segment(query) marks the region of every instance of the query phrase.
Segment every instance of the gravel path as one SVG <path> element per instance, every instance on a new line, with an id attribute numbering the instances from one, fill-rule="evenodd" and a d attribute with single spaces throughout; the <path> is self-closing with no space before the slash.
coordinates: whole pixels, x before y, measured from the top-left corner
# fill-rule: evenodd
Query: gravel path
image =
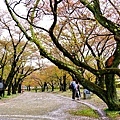
<path id="1" fill-rule="evenodd" d="M 25 92 L 19 96 L 16 97 L 12 99 L 0 101 L 0 120 L 98 120 L 98 119 L 86 117 L 84 116 L 73 116 L 69 114 L 68 110 L 79 108 L 81 108 L 85 105 L 82 104 L 71 100 L 71 98 L 66 97 L 62 97 L 59 95 L 44 92 L 40 93 Z"/>

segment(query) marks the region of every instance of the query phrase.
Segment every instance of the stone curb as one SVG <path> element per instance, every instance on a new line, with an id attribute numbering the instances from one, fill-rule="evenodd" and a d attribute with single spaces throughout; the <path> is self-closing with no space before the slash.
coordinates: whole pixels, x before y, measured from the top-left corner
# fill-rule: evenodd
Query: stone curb
<path id="1" fill-rule="evenodd" d="M 86 102 L 79 100 L 75 100 L 75 102 L 81 103 L 89 107 L 95 111 L 99 116 L 99 119 L 102 120 L 112 120 L 108 117 L 107 117 L 105 112 L 104 111 L 104 110 L 98 108 Z M 59 95 L 56 95 L 67 99 L 70 99 L 71 101 L 71 98 Z"/>
<path id="2" fill-rule="evenodd" d="M 86 105 L 92 109 L 99 115 L 100 119 L 101 120 L 109 120 L 111 119 L 107 117 L 105 112 L 104 111 L 104 110 L 98 108 L 86 102 L 80 101 L 76 101 L 75 99 L 76 102 L 81 103 L 85 105 Z"/>

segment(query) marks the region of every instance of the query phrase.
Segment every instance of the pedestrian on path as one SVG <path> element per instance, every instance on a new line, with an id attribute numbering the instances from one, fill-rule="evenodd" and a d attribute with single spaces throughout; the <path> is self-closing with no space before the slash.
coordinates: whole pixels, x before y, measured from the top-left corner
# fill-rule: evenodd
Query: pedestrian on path
<path id="1" fill-rule="evenodd" d="M 0 77 L 0 100 L 3 95 L 4 98 L 4 86 L 5 88 L 4 84 L 4 80 Z"/>
<path id="2" fill-rule="evenodd" d="M 70 84 L 70 87 L 69 87 L 72 91 L 72 100 L 75 100 L 76 92 L 76 80 L 74 78 L 73 80 Z"/>
<path id="3" fill-rule="evenodd" d="M 76 81 L 76 94 L 77 100 L 79 100 L 81 96 L 80 89 L 80 85 L 78 81 Z"/>

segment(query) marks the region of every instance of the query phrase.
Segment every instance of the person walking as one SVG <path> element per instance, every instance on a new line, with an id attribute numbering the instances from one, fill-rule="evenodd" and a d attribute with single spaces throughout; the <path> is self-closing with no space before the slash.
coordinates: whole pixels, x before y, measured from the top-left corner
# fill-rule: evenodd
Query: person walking
<path id="1" fill-rule="evenodd" d="M 4 96 L 4 84 L 2 78 L 0 76 L 0 100 L 3 94 L 3 98 Z"/>
<path id="2" fill-rule="evenodd" d="M 76 94 L 77 100 L 79 100 L 81 96 L 80 90 L 80 86 L 77 80 L 76 83 Z"/>
<path id="3" fill-rule="evenodd" d="M 76 80 L 74 78 L 73 80 L 70 84 L 70 88 L 72 91 L 72 100 L 75 100 L 76 92 Z"/>

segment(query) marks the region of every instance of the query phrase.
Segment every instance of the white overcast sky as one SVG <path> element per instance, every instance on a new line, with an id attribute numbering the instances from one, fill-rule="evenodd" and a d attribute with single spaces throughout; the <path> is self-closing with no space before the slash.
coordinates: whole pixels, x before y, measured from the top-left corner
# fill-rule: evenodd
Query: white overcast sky
<path id="1" fill-rule="evenodd" d="M 0 9 L 5 9 L 6 7 L 4 1 L 5 0 L 1 0 L 0 3 Z"/>
<path id="2" fill-rule="evenodd" d="M 43 27 L 49 29 L 49 28 L 51 25 L 51 19 L 49 15 L 49 17 L 45 16 L 45 18 L 44 16 L 41 22 L 40 21 L 41 25 L 40 23 L 41 27 Z M 25 14 L 26 12 L 26 8 L 21 4 L 17 6 L 17 11 L 22 14 Z M 0 0 L 0 9 L 5 10 L 6 8 L 6 4 L 5 6 L 4 0 Z"/>
<path id="3" fill-rule="evenodd" d="M 46 20 L 43 19 L 42 25 L 44 26 L 41 26 L 46 28 L 47 26 L 49 29 L 48 25 L 49 26 L 51 22 L 50 22 L 49 18 L 46 19 L 45 17 Z M 7 10 L 6 6 L 4 2 L 4 0 L 0 0 L 0 9 L 3 10 Z M 45 59 L 40 62 L 44 62 L 48 65 L 53 65 L 50 61 L 45 58 Z M 22 7 L 22 8 L 22 12 L 26 11 L 25 10 L 22 5 L 21 7 L 20 5 L 20 8 Z M 21 9 L 19 9 L 20 11 Z M 3 32 L 3 34 L 4 34 L 4 33 Z M 5 32 L 5 34 L 6 34 L 6 33 Z"/>

